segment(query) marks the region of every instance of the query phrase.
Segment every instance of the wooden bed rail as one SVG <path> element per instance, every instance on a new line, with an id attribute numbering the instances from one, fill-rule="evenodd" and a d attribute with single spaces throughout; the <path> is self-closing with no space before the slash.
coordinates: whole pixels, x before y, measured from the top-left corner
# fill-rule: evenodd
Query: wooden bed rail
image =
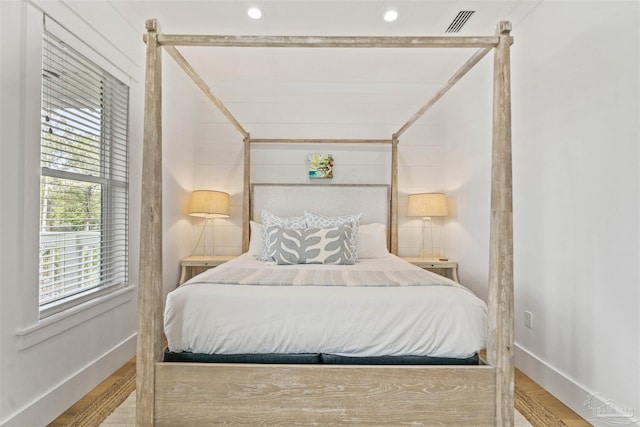
<path id="1" fill-rule="evenodd" d="M 178 51 L 174 46 L 165 46 L 165 48 L 170 55 L 175 61 L 195 83 L 207 97 L 221 112 L 234 127 L 241 133 L 244 138 L 248 138 L 249 134 L 219 99 L 213 93 L 209 87 L 188 62 Z"/>
<path id="2" fill-rule="evenodd" d="M 136 426 L 171 425 L 175 413 L 196 416 L 192 425 L 198 425 L 203 420 L 230 420 L 238 414 L 238 408 L 228 406 L 226 400 L 260 394 L 268 383 L 264 379 L 281 377 L 286 383 L 272 383 L 272 387 L 292 387 L 285 396 L 294 397 L 293 412 L 277 416 L 303 416 L 313 420 L 341 422 L 344 413 L 353 421 L 383 417 L 387 408 L 400 423 L 405 412 L 400 406 L 410 394 L 410 405 L 420 411 L 409 416 L 410 420 L 454 424 L 473 416 L 471 411 L 482 411 L 480 425 L 512 426 L 514 421 L 513 300 L 513 263 L 511 138 L 510 46 L 513 42 L 510 22 L 500 22 L 493 37 L 422 37 L 196 36 L 159 34 L 157 20 L 147 20 L 146 25 L 146 69 L 142 184 L 136 402 Z M 494 51 L 493 127 L 487 363 L 491 366 L 462 368 L 360 367 L 309 367 L 297 365 L 275 367 L 251 365 L 243 366 L 220 365 L 216 366 L 169 364 L 162 362 L 162 314 L 164 302 L 162 275 L 162 118 L 161 52 L 163 43 L 171 55 L 194 81 L 221 110 L 227 110 L 173 46 L 397 48 L 480 48 L 434 97 L 388 140 L 351 140 L 369 143 L 391 142 L 392 168 L 391 181 L 391 252 L 397 253 L 398 195 L 398 137 L 490 50 Z M 250 142 L 292 142 L 292 140 L 253 139 L 228 110 L 227 117 L 243 136 L 244 147 L 243 218 L 243 250 L 248 249 L 250 205 Z M 258 405 L 264 420 L 282 407 L 278 398 L 247 400 L 240 406 L 245 420 Z M 343 389 L 343 381 L 348 379 L 356 391 L 348 394 L 356 407 L 346 407 L 335 401 L 334 393 Z M 371 381 L 380 384 L 380 390 L 399 390 L 410 384 L 410 391 L 401 390 L 400 399 L 393 393 L 369 393 Z M 322 389 L 326 391 L 310 399 L 305 396 Z M 465 390 L 464 398 L 456 397 L 461 387 Z M 328 142 L 337 140 L 315 139 L 307 142 Z M 218 395 L 210 398 L 206 395 L 214 389 Z M 360 404 L 367 411 L 357 412 Z M 185 419 L 179 419 L 178 424 L 185 425 Z"/>
<path id="3" fill-rule="evenodd" d="M 260 139 L 251 139 L 251 143 L 263 143 L 304 144 L 391 144 L 393 140 L 391 139 L 324 139 L 320 138 L 310 139 L 281 139 L 273 138 L 269 139 L 264 138 Z"/>
<path id="4" fill-rule="evenodd" d="M 436 103 L 450 89 L 488 53 L 493 49 L 491 48 L 483 48 L 476 51 L 472 57 L 466 62 L 463 65 L 447 82 L 444 87 L 440 90 L 425 104 L 395 133 L 393 134 L 393 138 L 398 138 Z"/>
<path id="5" fill-rule="evenodd" d="M 178 35 L 158 34 L 158 43 L 162 45 L 181 46 L 249 47 L 310 48 L 484 48 L 497 46 L 500 39 L 496 36 L 480 37 L 450 36 L 401 37 L 397 36 L 384 37 L 368 36 L 275 36 L 253 35 Z"/>
<path id="6" fill-rule="evenodd" d="M 241 426 L 271 425 L 276 426 L 327 426 L 331 425 L 378 426 L 420 425 L 427 426 L 491 426 L 495 417 L 493 398 L 495 391 L 495 368 L 487 366 L 385 366 L 202 364 L 172 362 L 157 364 L 158 382 L 166 385 L 157 391 L 156 410 L 161 421 L 157 425 L 170 426 L 236 425 Z M 207 380 L 213 376 L 218 379 L 214 381 Z"/>

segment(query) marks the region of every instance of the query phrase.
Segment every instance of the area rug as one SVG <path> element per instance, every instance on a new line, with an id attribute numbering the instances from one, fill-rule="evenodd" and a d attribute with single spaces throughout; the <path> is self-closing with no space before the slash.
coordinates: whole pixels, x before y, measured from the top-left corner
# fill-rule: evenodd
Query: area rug
<path id="1" fill-rule="evenodd" d="M 135 365 L 116 382 L 102 393 L 89 405 L 75 415 L 72 421 L 67 424 L 68 427 L 130 427 L 135 426 L 135 386 L 136 382 Z M 532 396 L 524 390 L 515 386 L 515 427 L 535 427 L 566 426 L 563 422 L 552 414 Z"/>

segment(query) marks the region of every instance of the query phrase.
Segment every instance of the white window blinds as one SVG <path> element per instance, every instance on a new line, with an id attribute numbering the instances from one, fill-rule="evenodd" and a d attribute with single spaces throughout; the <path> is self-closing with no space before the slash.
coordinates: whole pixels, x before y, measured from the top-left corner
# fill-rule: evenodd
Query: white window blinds
<path id="1" fill-rule="evenodd" d="M 41 317 L 54 313 L 126 284 L 128 268 L 128 87 L 45 29 L 43 44 L 40 215 L 40 247 L 39 280 Z"/>

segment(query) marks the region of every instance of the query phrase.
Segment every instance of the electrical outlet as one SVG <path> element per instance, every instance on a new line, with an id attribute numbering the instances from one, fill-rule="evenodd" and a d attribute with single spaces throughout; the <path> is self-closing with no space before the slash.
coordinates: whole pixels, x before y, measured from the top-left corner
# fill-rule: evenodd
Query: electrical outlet
<path id="1" fill-rule="evenodd" d="M 524 314 L 524 325 L 529 328 L 532 329 L 533 329 L 533 317 L 531 312 L 529 311 L 525 311 Z"/>

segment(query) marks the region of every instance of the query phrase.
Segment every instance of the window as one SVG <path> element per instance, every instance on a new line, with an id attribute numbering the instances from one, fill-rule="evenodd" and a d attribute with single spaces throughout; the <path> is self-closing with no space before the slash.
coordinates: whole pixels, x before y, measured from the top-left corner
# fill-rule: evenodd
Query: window
<path id="1" fill-rule="evenodd" d="M 128 87 L 45 29 L 43 43 L 41 142 L 39 295 L 41 317 L 45 317 L 98 296 L 127 284 L 128 274 Z"/>

